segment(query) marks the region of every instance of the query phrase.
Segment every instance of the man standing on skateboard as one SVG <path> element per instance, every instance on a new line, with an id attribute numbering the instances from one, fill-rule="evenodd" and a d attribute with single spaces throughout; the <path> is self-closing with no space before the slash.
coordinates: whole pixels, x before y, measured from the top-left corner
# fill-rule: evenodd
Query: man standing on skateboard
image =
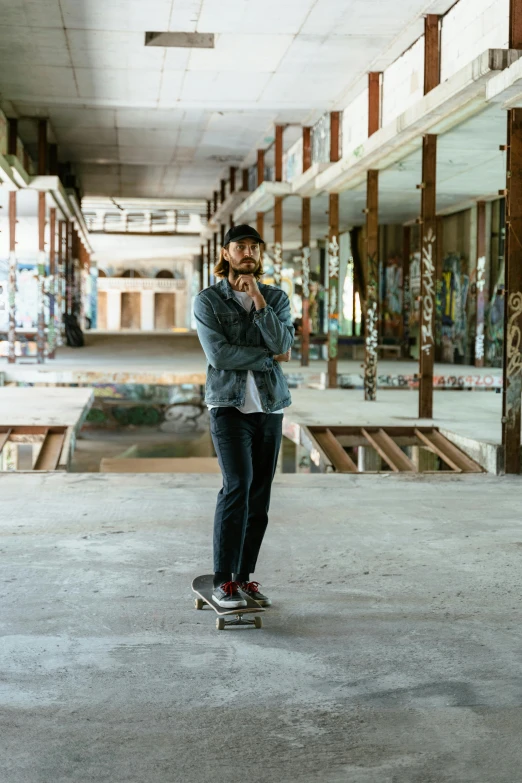
<path id="1" fill-rule="evenodd" d="M 279 362 L 289 361 L 294 335 L 288 296 L 278 288 L 258 282 L 264 273 L 262 265 L 263 240 L 255 229 L 246 225 L 239 225 L 228 230 L 214 274 L 222 280 L 197 295 L 194 308 L 198 335 L 208 363 L 205 400 L 210 410 L 212 438 L 223 476 L 223 486 L 218 495 L 214 524 L 214 584 L 213 599 L 219 606 L 234 608 L 245 606 L 246 602 L 240 591 L 267 607 L 272 602 L 259 589 L 259 584 L 251 580 L 267 525 L 272 481 L 274 477 L 282 436 L 283 409 L 291 404 L 290 392 Z"/>

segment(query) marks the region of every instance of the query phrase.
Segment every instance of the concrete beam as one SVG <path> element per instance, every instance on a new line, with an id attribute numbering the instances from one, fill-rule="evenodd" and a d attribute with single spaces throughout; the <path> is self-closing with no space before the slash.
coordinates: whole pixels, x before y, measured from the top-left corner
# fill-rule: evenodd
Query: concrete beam
<path id="1" fill-rule="evenodd" d="M 274 206 L 274 198 L 278 196 L 284 197 L 292 194 L 292 187 L 289 183 L 279 182 L 271 182 L 265 181 L 252 192 L 248 197 L 233 213 L 233 217 L 236 224 L 247 223 L 251 220 L 255 219 L 257 213 L 261 212 L 265 213 L 271 211 Z"/>
<path id="2" fill-rule="evenodd" d="M 315 182 L 315 192 L 348 190 L 356 187 L 365 181 L 367 171 L 371 169 L 383 170 L 402 159 L 419 148 L 422 143 L 422 136 L 428 133 L 442 135 L 488 106 L 487 82 L 522 58 L 522 50 L 491 49 L 486 51 L 449 79 L 433 89 L 413 106 L 390 123 L 376 132 L 362 145 L 318 176 Z"/>

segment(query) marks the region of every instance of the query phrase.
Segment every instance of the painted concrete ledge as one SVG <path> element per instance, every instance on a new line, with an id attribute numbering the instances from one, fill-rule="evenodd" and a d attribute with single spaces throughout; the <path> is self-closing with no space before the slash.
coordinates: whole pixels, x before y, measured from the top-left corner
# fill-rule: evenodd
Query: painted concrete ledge
<path id="1" fill-rule="evenodd" d="M 443 134 L 475 115 L 488 105 L 487 82 L 518 61 L 522 54 L 521 50 L 489 49 L 449 79 L 438 86 L 393 121 L 378 131 L 346 157 L 317 176 L 315 183 L 316 193 L 326 190 L 332 192 L 351 189 L 364 182 L 368 169 L 382 170 L 406 157 L 421 146 L 423 135 L 427 133 Z"/>
<path id="2" fill-rule="evenodd" d="M 70 460 L 75 448 L 76 439 L 85 421 L 94 400 L 94 393 L 92 389 L 84 388 L 24 388 L 4 386 L 0 388 L 0 424 L 9 426 L 66 427 L 67 431 L 59 464 L 60 470 L 69 470 Z"/>

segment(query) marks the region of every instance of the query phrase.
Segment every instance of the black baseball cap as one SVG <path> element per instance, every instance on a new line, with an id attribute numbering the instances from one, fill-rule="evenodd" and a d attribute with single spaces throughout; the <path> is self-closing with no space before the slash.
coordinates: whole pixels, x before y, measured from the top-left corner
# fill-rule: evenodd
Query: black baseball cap
<path id="1" fill-rule="evenodd" d="M 264 242 L 257 230 L 250 226 L 245 224 L 235 226 L 229 229 L 224 238 L 224 246 L 226 247 L 231 241 L 237 242 L 247 238 L 253 239 L 260 243 L 264 243 Z"/>

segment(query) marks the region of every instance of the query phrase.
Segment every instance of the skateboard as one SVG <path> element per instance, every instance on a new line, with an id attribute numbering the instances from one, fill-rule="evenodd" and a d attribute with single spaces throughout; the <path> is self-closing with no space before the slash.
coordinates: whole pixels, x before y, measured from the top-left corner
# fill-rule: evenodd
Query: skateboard
<path id="1" fill-rule="evenodd" d="M 224 630 L 226 626 L 248 625 L 252 625 L 256 628 L 262 628 L 262 617 L 256 617 L 252 619 L 243 619 L 243 615 L 250 614 L 259 614 L 265 611 L 256 601 L 243 594 L 247 604 L 245 607 L 226 609 L 214 602 L 212 597 L 213 587 L 213 574 L 196 577 L 192 583 L 192 590 L 198 596 L 195 600 L 195 609 L 202 610 L 205 605 L 209 605 L 215 611 L 218 616 L 216 620 L 216 628 L 219 630 Z M 237 618 L 234 620 L 227 620 L 226 618 L 232 615 Z"/>

